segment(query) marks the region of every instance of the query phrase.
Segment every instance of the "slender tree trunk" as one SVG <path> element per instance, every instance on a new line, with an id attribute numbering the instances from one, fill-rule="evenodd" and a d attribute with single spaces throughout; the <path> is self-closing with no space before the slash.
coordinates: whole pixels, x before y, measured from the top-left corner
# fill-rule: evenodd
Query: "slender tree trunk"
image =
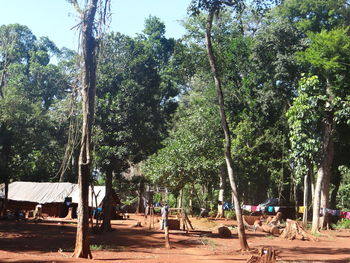
<path id="1" fill-rule="evenodd" d="M 106 175 L 106 181 L 105 183 L 106 191 L 103 206 L 103 222 L 101 228 L 104 232 L 106 232 L 111 231 L 112 227 L 111 226 L 111 219 L 112 203 L 111 205 L 112 199 L 112 187 L 113 171 L 111 170 L 107 170 Z"/>
<path id="2" fill-rule="evenodd" d="M 3 133 L 5 136 L 5 141 L 3 145 L 2 151 L 0 155 L 0 171 L 4 184 L 5 197 L 4 200 L 2 207 L 2 211 L 0 211 L 0 214 L 5 215 L 7 210 L 8 200 L 9 184 L 10 178 L 9 159 L 11 146 L 11 140 L 10 135 L 7 131 L 6 125 L 3 125 Z"/>
<path id="3" fill-rule="evenodd" d="M 224 154 L 228 172 L 230 184 L 233 192 L 235 209 L 237 219 L 238 227 L 238 235 L 239 237 L 241 250 L 245 251 L 249 249 L 249 247 L 246 238 L 245 231 L 240 204 L 238 196 L 236 184 L 234 176 L 233 165 L 231 154 L 231 137 L 229 128 L 225 112 L 224 101 L 224 97 L 221 85 L 221 82 L 217 68 L 215 56 L 213 50 L 211 38 L 211 34 L 212 26 L 214 15 L 214 10 L 210 10 L 208 16 L 206 26 L 206 35 L 205 33 L 207 49 L 211 69 L 215 83 L 219 105 L 220 110 L 221 126 L 224 132 L 225 138 L 225 147 Z"/>
<path id="4" fill-rule="evenodd" d="M 144 184 L 145 186 L 143 178 L 140 178 L 138 193 L 138 203 L 136 213 L 142 213 L 144 210 L 145 209 L 144 204 L 143 198 L 144 190 Z"/>
<path id="5" fill-rule="evenodd" d="M 92 164 L 92 148 L 91 141 L 94 116 L 96 85 L 96 61 L 97 43 L 94 37 L 94 19 L 96 12 L 98 0 L 90 0 L 87 9 L 82 12 L 81 38 L 82 60 L 82 71 L 81 75 L 82 91 L 83 120 L 81 146 L 79 160 L 79 168 L 78 179 L 80 194 L 80 198 L 78 206 L 78 220 L 74 257 L 88 258 L 92 258 L 92 256 L 89 245 L 89 231 L 88 227 L 89 219 L 88 192 L 89 194 L 89 179 L 91 174 Z"/>
<path id="6" fill-rule="evenodd" d="M 314 200 L 315 192 L 315 178 L 314 169 L 312 169 L 312 174 L 310 174 L 310 178 L 311 194 L 311 200 Z"/>
<path id="7" fill-rule="evenodd" d="M 333 161 L 334 151 L 332 136 L 333 124 L 333 120 L 331 112 L 327 112 L 325 118 L 323 125 L 324 126 L 322 148 L 322 160 L 320 166 L 318 170 L 318 175 L 315 187 L 315 191 L 313 203 L 313 213 L 312 228 L 312 232 L 315 233 L 319 231 L 320 225 L 319 225 L 321 202 L 321 193 L 325 178 L 327 178 L 331 170 L 331 165 Z"/>
<path id="8" fill-rule="evenodd" d="M 308 207 L 309 189 L 309 174 L 310 172 L 308 171 L 305 176 L 304 179 L 304 188 L 303 203 L 304 209 L 303 220 L 303 224 L 306 228 L 307 224 L 308 218 Z"/>
<path id="9" fill-rule="evenodd" d="M 165 226 L 164 229 L 165 233 L 164 231 L 165 235 L 165 248 L 170 248 L 170 244 L 169 231 L 169 226 Z"/>
<path id="10" fill-rule="evenodd" d="M 219 188 L 218 205 L 218 211 L 217 218 L 224 218 L 224 208 L 223 210 L 224 199 L 225 181 L 225 167 L 222 166 L 220 170 L 219 177 L 220 181 Z"/>
<path id="11" fill-rule="evenodd" d="M 189 207 L 190 216 L 193 216 L 193 188 L 191 188 L 190 192 Z"/>
<path id="12" fill-rule="evenodd" d="M 178 204 L 178 208 L 182 208 L 183 206 L 183 187 L 180 191 L 179 195 Z"/>

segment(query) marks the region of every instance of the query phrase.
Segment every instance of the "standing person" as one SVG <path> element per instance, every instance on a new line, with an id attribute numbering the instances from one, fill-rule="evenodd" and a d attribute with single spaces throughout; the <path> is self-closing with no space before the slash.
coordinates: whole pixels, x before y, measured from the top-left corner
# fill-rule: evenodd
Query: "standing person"
<path id="1" fill-rule="evenodd" d="M 167 204 L 168 203 L 164 203 L 164 205 L 161 210 L 162 223 L 161 227 L 162 231 L 164 228 L 165 232 L 165 246 L 166 248 L 170 248 L 169 228 L 168 219 L 169 212 L 169 208 Z"/>
<path id="2" fill-rule="evenodd" d="M 168 221 L 169 209 L 169 205 L 168 207 L 167 203 L 164 203 L 164 205 L 161 209 L 161 217 L 162 219 L 161 230 L 164 230 L 165 227 L 168 227 Z"/>

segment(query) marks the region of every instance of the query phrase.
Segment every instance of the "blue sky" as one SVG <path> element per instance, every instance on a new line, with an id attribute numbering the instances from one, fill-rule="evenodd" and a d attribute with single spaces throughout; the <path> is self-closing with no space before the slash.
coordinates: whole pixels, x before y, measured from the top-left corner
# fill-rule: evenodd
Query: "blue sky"
<path id="1" fill-rule="evenodd" d="M 71 30 L 77 23 L 76 13 L 71 5 L 64 0 L 0 0 L 0 25 L 14 23 L 19 23 L 28 26 L 37 37 L 46 36 L 50 38 L 60 49 L 64 46 L 75 50 L 77 46 L 77 33 L 75 29 Z M 112 0 L 112 21 L 110 31 L 116 31 L 133 36 L 142 31 L 144 24 L 144 20 L 150 15 L 159 17 L 166 25 L 166 36 L 178 38 L 184 33 L 184 29 L 178 21 L 186 18 L 186 10 L 191 0 L 132 0 L 128 1 L 122 0 Z"/>

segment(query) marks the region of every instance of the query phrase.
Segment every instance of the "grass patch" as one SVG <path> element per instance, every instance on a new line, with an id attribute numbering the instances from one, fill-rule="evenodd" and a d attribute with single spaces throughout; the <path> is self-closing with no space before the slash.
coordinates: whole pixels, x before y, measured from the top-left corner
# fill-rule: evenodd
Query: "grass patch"
<path id="1" fill-rule="evenodd" d="M 201 238 L 200 241 L 203 245 L 209 246 L 211 249 L 215 250 L 217 247 L 217 245 L 213 240 L 205 238 Z"/>
<path id="2" fill-rule="evenodd" d="M 317 238 L 321 237 L 321 233 L 317 232 L 316 233 L 312 233 L 313 236 Z"/>
<path id="3" fill-rule="evenodd" d="M 96 244 L 92 244 L 91 246 L 90 244 L 90 250 L 92 251 L 107 250 L 115 250 L 114 248 L 108 245 L 98 244 L 100 245 Z"/>

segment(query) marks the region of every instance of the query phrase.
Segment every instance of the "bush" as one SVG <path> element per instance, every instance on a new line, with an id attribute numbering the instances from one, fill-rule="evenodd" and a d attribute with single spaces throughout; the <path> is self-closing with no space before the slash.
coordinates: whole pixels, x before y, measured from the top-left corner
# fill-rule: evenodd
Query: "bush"
<path id="1" fill-rule="evenodd" d="M 227 219 L 231 219 L 236 220 L 236 216 L 235 212 L 230 210 L 231 211 L 225 211 L 225 215 Z"/>
<path id="2" fill-rule="evenodd" d="M 337 229 L 350 229 L 350 220 L 348 219 L 344 219 L 340 221 L 339 221 L 336 226 Z"/>
<path id="3" fill-rule="evenodd" d="M 215 217 L 217 213 L 215 210 L 212 210 L 208 212 L 209 217 Z"/>

